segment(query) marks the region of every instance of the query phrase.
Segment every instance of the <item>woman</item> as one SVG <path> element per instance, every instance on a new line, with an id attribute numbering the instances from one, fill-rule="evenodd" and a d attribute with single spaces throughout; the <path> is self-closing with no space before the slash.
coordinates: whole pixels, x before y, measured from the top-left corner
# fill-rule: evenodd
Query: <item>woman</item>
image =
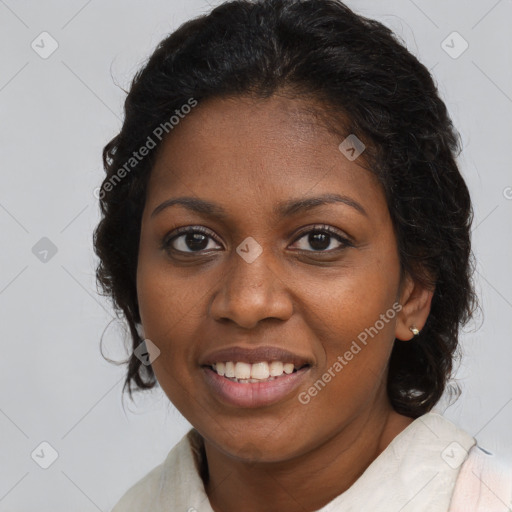
<path id="1" fill-rule="evenodd" d="M 121 131 L 104 149 L 106 176 L 99 196 L 103 217 L 95 233 L 95 250 L 99 257 L 98 281 L 129 323 L 133 348 L 125 386 L 149 389 L 158 382 L 170 400 L 194 427 L 159 465 L 122 497 L 113 512 L 144 510 L 251 511 L 428 511 L 506 510 L 512 496 L 512 473 L 478 447 L 474 438 L 432 410 L 443 394 L 458 344 L 458 329 L 470 319 L 476 303 L 471 278 L 470 232 L 472 209 L 468 190 L 455 162 L 458 138 L 428 71 L 380 23 L 359 17 L 337 0 L 265 0 L 228 2 L 185 24 L 162 42 L 142 70 L 137 73 L 125 103 L 125 120 Z"/>

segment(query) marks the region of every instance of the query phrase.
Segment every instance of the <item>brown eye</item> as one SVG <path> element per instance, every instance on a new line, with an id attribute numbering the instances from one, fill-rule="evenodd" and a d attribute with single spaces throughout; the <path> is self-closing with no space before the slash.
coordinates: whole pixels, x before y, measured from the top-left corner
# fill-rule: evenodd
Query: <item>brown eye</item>
<path id="1" fill-rule="evenodd" d="M 199 226 L 191 227 L 181 228 L 177 230 L 169 236 L 166 237 L 162 245 L 162 248 L 178 252 L 187 253 L 194 253 L 214 249 L 212 242 L 216 243 L 208 230 Z"/>
<path id="2" fill-rule="evenodd" d="M 348 247 L 353 247 L 353 244 L 346 238 L 329 226 L 319 226 L 304 233 L 297 239 L 295 243 L 304 239 L 303 247 L 299 247 L 300 250 L 312 252 L 329 252 Z"/>

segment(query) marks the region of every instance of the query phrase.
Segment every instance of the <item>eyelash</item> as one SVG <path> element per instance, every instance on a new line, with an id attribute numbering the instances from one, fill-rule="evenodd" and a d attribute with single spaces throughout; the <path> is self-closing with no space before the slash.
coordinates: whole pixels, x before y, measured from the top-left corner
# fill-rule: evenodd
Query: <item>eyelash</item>
<path id="1" fill-rule="evenodd" d="M 178 228 L 164 237 L 161 247 L 164 250 L 171 250 L 178 253 L 190 255 L 196 254 L 200 254 L 205 250 L 199 251 L 180 251 L 171 247 L 172 242 L 184 234 L 195 233 L 200 233 L 214 240 L 217 244 L 221 245 L 211 233 L 208 229 L 202 226 L 189 226 Z M 304 253 L 328 254 L 350 247 L 354 247 L 354 244 L 347 238 L 341 235 L 338 231 L 331 227 L 326 225 L 314 225 L 314 226 L 298 234 L 293 243 L 294 243 L 312 232 L 323 233 L 329 234 L 342 244 L 341 246 L 335 249 L 327 250 L 310 251 L 300 250 L 298 251 Z"/>

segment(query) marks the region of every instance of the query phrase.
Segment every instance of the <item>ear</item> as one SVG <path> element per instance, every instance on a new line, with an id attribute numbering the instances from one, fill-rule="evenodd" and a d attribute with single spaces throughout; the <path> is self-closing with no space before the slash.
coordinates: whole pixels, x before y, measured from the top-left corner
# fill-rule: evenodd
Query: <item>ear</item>
<path id="1" fill-rule="evenodd" d="M 413 339 L 414 335 L 410 328 L 414 326 L 420 331 L 422 330 L 430 313 L 431 303 L 434 291 L 413 280 L 411 276 L 407 273 L 402 284 L 399 299 L 402 308 L 398 314 L 395 326 L 395 338 L 403 341 L 407 341 Z"/>

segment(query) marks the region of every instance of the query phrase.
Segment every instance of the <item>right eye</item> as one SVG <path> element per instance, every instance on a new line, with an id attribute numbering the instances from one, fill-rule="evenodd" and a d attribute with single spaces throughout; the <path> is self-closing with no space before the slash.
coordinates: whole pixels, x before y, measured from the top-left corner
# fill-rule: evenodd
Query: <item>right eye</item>
<path id="1" fill-rule="evenodd" d="M 208 241 L 214 241 L 214 239 L 210 233 L 210 231 L 201 226 L 189 226 L 187 227 L 179 228 L 165 237 L 162 243 L 162 248 L 166 250 L 191 254 L 214 249 Z"/>

